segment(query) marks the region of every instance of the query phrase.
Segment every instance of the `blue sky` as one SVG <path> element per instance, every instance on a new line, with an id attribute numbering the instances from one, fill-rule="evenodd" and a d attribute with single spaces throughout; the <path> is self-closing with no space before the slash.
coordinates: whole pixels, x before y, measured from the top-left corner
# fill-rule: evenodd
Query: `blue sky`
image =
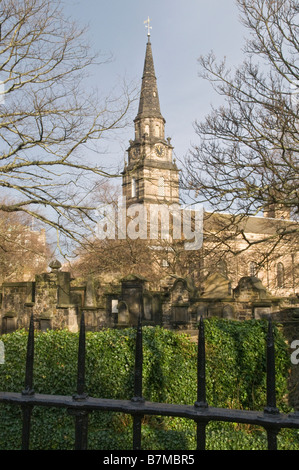
<path id="1" fill-rule="evenodd" d="M 239 65 L 243 60 L 242 48 L 246 31 L 239 20 L 239 12 L 234 0 L 125 0 L 65 0 L 67 13 L 78 21 L 89 25 L 89 36 L 94 48 L 104 54 L 113 54 L 113 60 L 96 70 L 94 80 L 101 93 L 106 94 L 124 78 L 129 82 L 136 82 L 138 87 L 141 81 L 147 36 L 147 31 L 144 22 L 149 16 L 151 20 L 151 39 L 162 114 L 166 120 L 166 137 L 171 137 L 175 156 L 180 158 L 187 153 L 191 143 L 195 143 L 197 138 L 193 126 L 195 119 L 200 120 L 209 112 L 211 104 L 216 105 L 219 99 L 209 84 L 198 77 L 199 65 L 197 61 L 199 56 L 212 50 L 220 61 L 225 55 L 229 65 Z M 128 146 L 128 140 L 134 136 L 132 128 L 119 135 L 120 140 L 110 147 L 116 161 L 122 162 Z M 133 118 L 137 113 L 138 103 L 134 103 Z"/>

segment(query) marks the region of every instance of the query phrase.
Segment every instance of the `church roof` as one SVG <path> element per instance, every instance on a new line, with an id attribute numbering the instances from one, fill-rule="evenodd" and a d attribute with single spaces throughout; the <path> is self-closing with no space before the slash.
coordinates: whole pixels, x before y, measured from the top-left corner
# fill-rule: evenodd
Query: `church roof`
<path id="1" fill-rule="evenodd" d="M 273 218 L 252 216 L 248 216 L 240 214 L 234 214 L 211 212 L 205 212 L 204 226 L 206 230 L 211 232 L 215 231 L 219 231 L 232 228 L 232 226 L 236 226 L 245 233 L 251 233 L 272 235 L 286 231 L 292 232 L 291 231 L 298 226 L 298 223 L 292 220 Z"/>
<path id="2" fill-rule="evenodd" d="M 160 108 L 159 98 L 156 78 L 153 59 L 152 49 L 151 45 L 150 38 L 148 38 L 143 73 L 141 89 L 139 105 L 138 113 L 135 120 L 146 117 L 149 118 L 151 117 L 164 119 L 161 113 Z"/>

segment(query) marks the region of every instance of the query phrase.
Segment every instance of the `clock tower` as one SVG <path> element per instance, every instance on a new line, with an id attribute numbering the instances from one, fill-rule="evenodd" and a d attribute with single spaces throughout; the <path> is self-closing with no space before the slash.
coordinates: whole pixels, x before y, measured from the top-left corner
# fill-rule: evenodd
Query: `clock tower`
<path id="1" fill-rule="evenodd" d="M 173 159 L 172 154 L 173 148 L 170 142 L 170 138 L 165 139 L 165 120 L 161 113 L 151 45 L 149 32 L 147 42 L 141 89 L 138 112 L 134 121 L 135 129 L 135 135 L 134 140 L 130 140 L 130 144 L 127 151 L 128 155 L 128 162 L 125 166 L 122 180 L 123 194 L 126 198 L 127 205 L 136 204 L 168 204 L 179 203 L 179 171 Z"/>

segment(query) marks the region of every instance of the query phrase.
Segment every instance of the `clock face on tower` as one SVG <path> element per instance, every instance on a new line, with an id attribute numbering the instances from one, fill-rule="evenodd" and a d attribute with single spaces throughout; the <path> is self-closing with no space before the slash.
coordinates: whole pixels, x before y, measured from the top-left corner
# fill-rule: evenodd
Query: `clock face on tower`
<path id="1" fill-rule="evenodd" d="M 157 156 L 162 157 L 164 154 L 164 147 L 161 145 L 157 145 L 155 148 L 155 152 Z"/>
<path id="2" fill-rule="evenodd" d="M 131 155 L 133 159 L 138 158 L 139 154 L 139 148 L 136 148 L 132 150 Z"/>

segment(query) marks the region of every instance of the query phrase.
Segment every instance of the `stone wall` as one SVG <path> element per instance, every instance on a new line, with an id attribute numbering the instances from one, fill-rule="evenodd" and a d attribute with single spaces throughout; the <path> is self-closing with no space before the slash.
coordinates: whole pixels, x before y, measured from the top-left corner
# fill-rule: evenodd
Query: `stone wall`
<path id="1" fill-rule="evenodd" d="M 299 299 L 295 297 L 280 298 L 272 296 L 257 277 L 242 277 L 236 288 L 232 289 L 230 280 L 217 272 L 209 276 L 201 286 L 195 286 L 190 279 L 172 276 L 161 282 L 159 290 L 152 290 L 147 280 L 139 276 L 130 275 L 113 284 L 103 284 L 100 279 L 89 278 L 80 284 L 77 280 L 71 279 L 70 273 L 62 271 L 60 263 L 56 261 L 50 264 L 50 271 L 36 276 L 34 282 L 6 283 L 2 285 L 0 317 L 1 334 L 20 328 L 27 328 L 32 313 L 38 327 L 43 330 L 50 328 L 64 328 L 74 332 L 78 331 L 80 312 L 84 309 L 87 329 L 95 331 L 104 327 L 124 327 L 135 325 L 140 314 L 144 324 L 159 325 L 172 329 L 196 329 L 200 317 L 208 318 L 214 316 L 228 319 L 243 320 L 255 318 L 260 319 L 270 315 L 279 322 L 299 322 Z"/>
<path id="2" fill-rule="evenodd" d="M 299 302 L 297 297 L 278 298 L 270 295 L 259 279 L 252 277 L 242 277 L 236 288 L 232 289 L 230 280 L 221 274 L 215 273 L 207 278 L 202 286 L 196 286 L 188 279 L 172 276 L 161 282 L 159 290 L 152 291 L 146 279 L 139 276 L 130 275 L 113 284 L 103 284 L 100 279 L 89 278 L 81 283 L 71 278 L 70 273 L 62 271 L 60 263 L 56 262 L 50 264 L 50 272 L 35 276 L 35 282 L 3 283 L 1 292 L 0 327 L 1 335 L 22 328 L 28 328 L 30 316 L 34 315 L 35 327 L 44 331 L 48 329 L 66 329 L 77 333 L 80 320 L 80 313 L 84 310 L 87 330 L 96 331 L 105 328 L 123 328 L 135 325 L 140 314 L 144 325 L 159 325 L 169 329 L 181 330 L 197 335 L 197 328 L 200 317 L 208 318 L 217 317 L 235 320 L 259 319 L 271 316 L 283 329 L 289 345 L 294 340 L 299 340 Z M 298 388 L 299 374 L 298 365 L 293 365 L 289 377 L 289 404 L 299 411 L 299 392 Z"/>

